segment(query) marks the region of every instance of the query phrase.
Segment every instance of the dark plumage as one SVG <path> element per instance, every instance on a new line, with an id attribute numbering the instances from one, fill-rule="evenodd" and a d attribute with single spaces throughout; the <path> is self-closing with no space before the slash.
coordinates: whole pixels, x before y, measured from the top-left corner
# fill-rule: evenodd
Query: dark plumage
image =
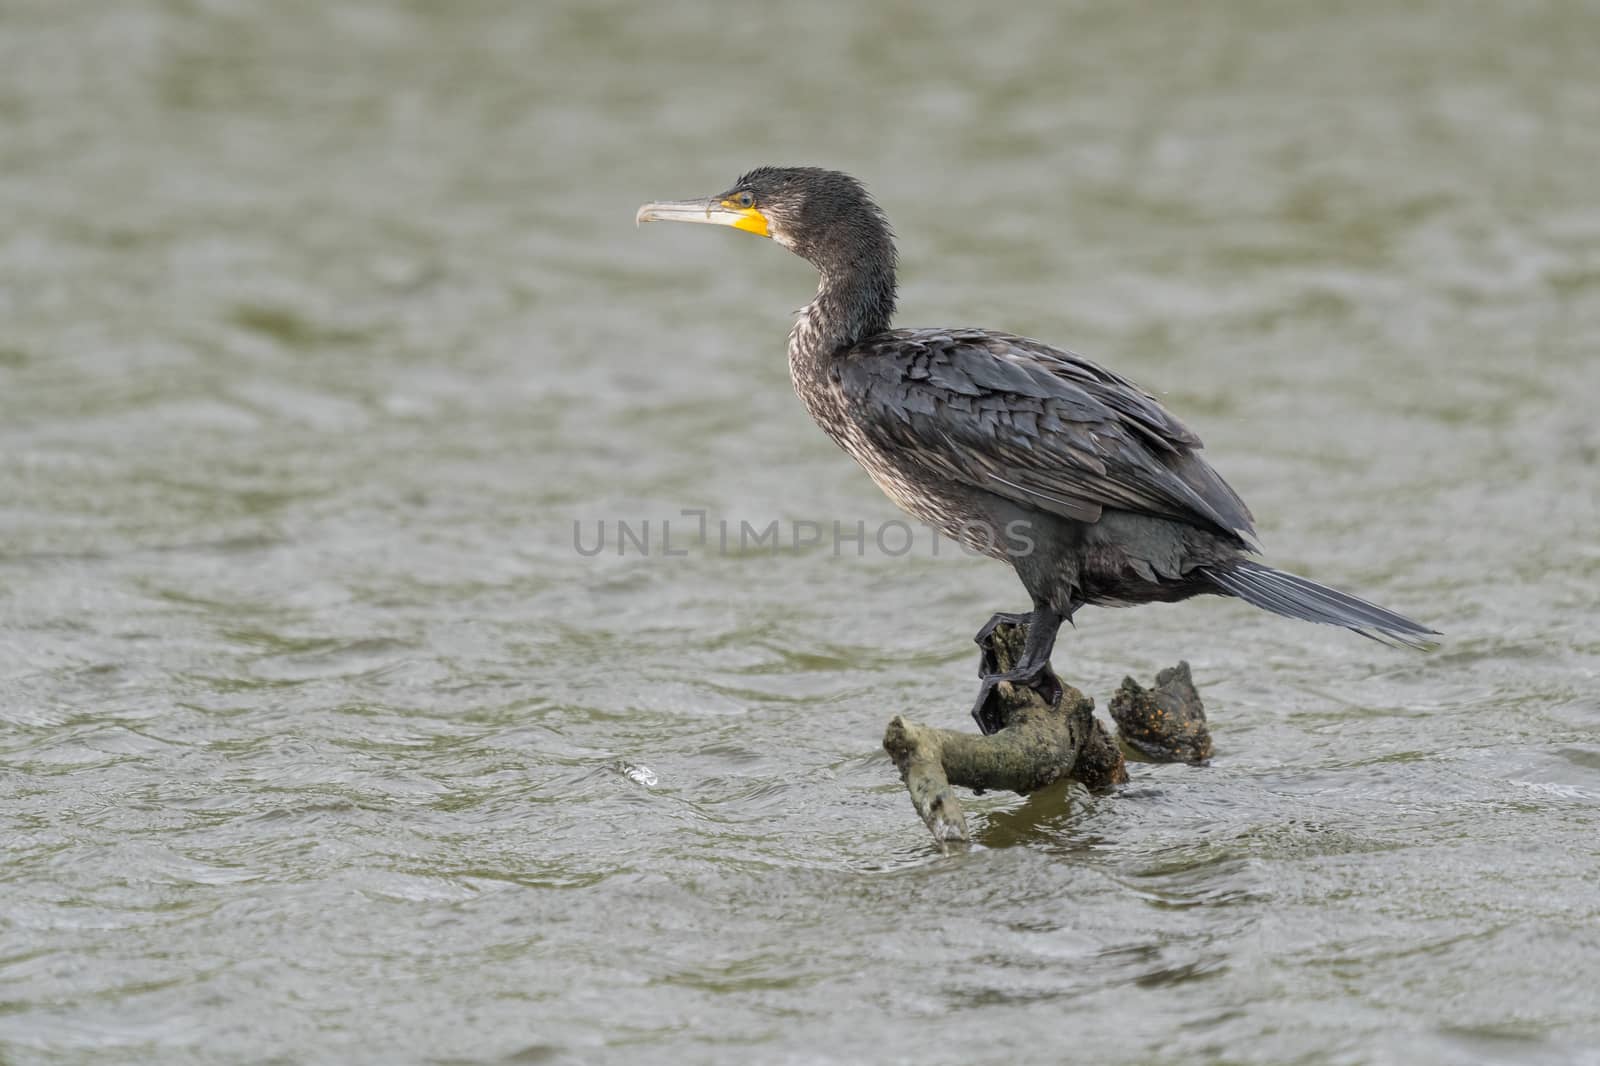
<path id="1" fill-rule="evenodd" d="M 818 424 L 861 464 L 897 505 L 956 539 L 1013 565 L 1033 601 L 1024 661 L 1010 674 L 988 676 L 975 713 L 984 727 L 987 692 L 996 681 L 1048 682 L 1048 660 L 1059 625 L 1084 604 L 1127 605 L 1213 594 L 1233 596 L 1282 615 L 1349 628 L 1372 638 L 1420 647 L 1435 632 L 1383 608 L 1247 559 L 1255 549 L 1252 516 L 1240 498 L 1199 454 L 1201 442 L 1194 433 L 1135 384 L 1072 353 L 1016 336 L 985 330 L 889 329 L 895 304 L 896 249 L 884 216 L 855 178 L 821 169 L 761 167 L 741 177 L 729 191 L 710 200 L 645 205 L 638 219 L 718 222 L 772 237 L 813 264 L 821 276 L 816 298 L 799 313 L 788 347 L 794 389 Z"/>

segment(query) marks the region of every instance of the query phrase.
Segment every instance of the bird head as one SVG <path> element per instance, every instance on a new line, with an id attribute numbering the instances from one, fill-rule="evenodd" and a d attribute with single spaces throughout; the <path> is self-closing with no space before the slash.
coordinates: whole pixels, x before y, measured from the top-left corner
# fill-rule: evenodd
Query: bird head
<path id="1" fill-rule="evenodd" d="M 892 262 L 892 239 L 883 214 L 858 180 L 840 172 L 811 167 L 782 167 L 762 166 L 742 175 L 728 190 L 710 198 L 647 203 L 638 210 L 636 222 L 669 221 L 719 224 L 773 239 L 824 270 L 846 266 L 870 257 L 883 257 L 886 245 Z"/>

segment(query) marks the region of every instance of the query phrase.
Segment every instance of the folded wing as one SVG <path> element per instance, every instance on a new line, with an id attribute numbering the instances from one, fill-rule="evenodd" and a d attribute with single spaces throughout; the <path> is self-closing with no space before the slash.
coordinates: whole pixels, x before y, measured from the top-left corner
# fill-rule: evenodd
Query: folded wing
<path id="1" fill-rule="evenodd" d="M 1253 548 L 1252 516 L 1239 497 L 1198 454 L 1201 440 L 1150 396 L 1125 379 L 1071 353 L 1019 337 L 987 331 L 900 330 L 871 337 L 840 357 L 835 385 L 858 426 L 881 448 L 930 475 L 981 488 L 1022 505 L 1093 524 L 1107 507 L 1187 522 Z"/>

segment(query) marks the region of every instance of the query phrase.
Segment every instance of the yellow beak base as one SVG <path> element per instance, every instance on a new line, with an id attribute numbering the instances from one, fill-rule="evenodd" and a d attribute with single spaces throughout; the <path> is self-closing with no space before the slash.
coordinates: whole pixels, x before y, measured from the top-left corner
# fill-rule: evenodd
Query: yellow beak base
<path id="1" fill-rule="evenodd" d="M 665 221 L 723 225 L 764 237 L 771 237 L 768 219 L 755 207 L 743 207 L 731 200 L 709 199 L 655 202 L 644 204 L 636 214 L 636 224 L 654 221 Z"/>

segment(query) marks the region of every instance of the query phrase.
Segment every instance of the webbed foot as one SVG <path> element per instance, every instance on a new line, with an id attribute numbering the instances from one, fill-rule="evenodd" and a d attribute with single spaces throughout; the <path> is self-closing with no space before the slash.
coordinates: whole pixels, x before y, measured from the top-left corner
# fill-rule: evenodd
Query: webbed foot
<path id="1" fill-rule="evenodd" d="M 990 674 L 982 676 L 979 693 L 971 713 L 983 735 L 992 735 L 1004 727 L 998 703 L 997 685 L 1002 682 L 1030 687 L 1049 704 L 1054 705 L 1062 698 L 1063 690 L 1060 682 L 1046 662 L 1035 667 Z"/>

